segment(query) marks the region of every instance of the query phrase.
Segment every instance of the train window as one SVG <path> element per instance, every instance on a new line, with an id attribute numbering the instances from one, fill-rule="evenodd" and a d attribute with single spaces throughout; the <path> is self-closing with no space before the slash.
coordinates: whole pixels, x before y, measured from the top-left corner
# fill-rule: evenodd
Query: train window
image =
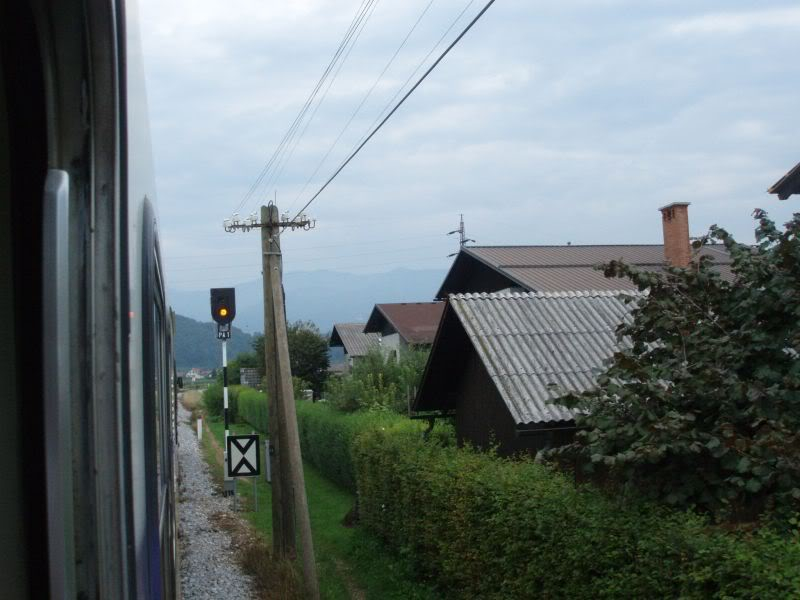
<path id="1" fill-rule="evenodd" d="M 156 433 L 157 477 L 159 484 L 159 501 L 162 507 L 170 480 L 170 453 L 171 439 L 169 433 L 170 429 L 169 374 L 169 361 L 167 349 L 167 333 L 166 316 L 163 299 L 163 294 L 157 294 L 154 299 L 155 353 L 154 409 L 154 429 Z M 159 285 L 156 290 L 161 291 Z"/>

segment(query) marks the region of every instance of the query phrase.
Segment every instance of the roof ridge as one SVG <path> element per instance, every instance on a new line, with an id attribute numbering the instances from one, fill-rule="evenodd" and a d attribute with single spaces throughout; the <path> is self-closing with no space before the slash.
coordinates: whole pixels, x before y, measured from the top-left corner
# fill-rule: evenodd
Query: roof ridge
<path id="1" fill-rule="evenodd" d="M 483 300 L 506 299 L 532 299 L 567 298 L 584 297 L 589 298 L 598 297 L 645 296 L 645 292 L 634 290 L 626 290 L 622 289 L 612 290 L 599 290 L 592 289 L 588 290 L 553 291 L 545 292 L 490 292 L 468 293 L 450 294 L 447 298 L 458 300 Z"/>
<path id="2" fill-rule="evenodd" d="M 441 301 L 419 301 L 415 302 L 406 302 L 384 303 L 378 303 L 374 306 L 396 306 L 419 305 L 428 305 L 441 303 Z"/>
<path id="3" fill-rule="evenodd" d="M 664 243 L 621 243 L 617 244 L 517 244 L 495 245 L 476 245 L 464 246 L 461 248 L 467 250 L 472 249 L 499 248 L 576 248 L 599 247 L 634 247 L 638 246 L 659 247 L 663 247 Z"/>

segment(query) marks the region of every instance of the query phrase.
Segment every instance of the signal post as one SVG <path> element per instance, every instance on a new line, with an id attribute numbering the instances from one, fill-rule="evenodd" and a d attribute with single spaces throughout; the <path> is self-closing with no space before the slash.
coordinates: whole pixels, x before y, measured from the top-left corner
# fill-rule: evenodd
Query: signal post
<path id="1" fill-rule="evenodd" d="M 231 335 L 231 324 L 236 314 L 235 303 L 235 288 L 211 288 L 210 293 L 211 311 L 212 317 L 217 324 L 217 336 L 222 342 L 223 384 L 224 440 L 224 475 L 223 496 L 235 495 L 236 489 L 236 480 L 229 476 L 228 462 L 229 458 L 227 450 L 229 433 L 229 410 L 227 364 L 227 341 Z"/>

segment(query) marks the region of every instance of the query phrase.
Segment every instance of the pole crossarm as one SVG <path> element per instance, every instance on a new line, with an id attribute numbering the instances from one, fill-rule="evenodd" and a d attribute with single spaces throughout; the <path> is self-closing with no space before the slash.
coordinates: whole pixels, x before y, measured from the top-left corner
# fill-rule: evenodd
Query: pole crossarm
<path id="1" fill-rule="evenodd" d="M 288 229 L 293 230 L 299 229 L 307 231 L 316 228 L 316 220 L 307 218 L 305 214 L 299 215 L 299 218 L 293 219 L 288 219 L 288 215 L 282 215 L 283 218 L 274 222 L 267 222 L 259 221 L 257 217 L 254 213 L 243 219 L 239 219 L 238 214 L 234 213 L 232 217 L 223 221 L 223 227 L 226 232 L 233 233 L 238 230 L 248 232 L 253 229 L 270 228 L 279 228 L 282 230 Z"/>

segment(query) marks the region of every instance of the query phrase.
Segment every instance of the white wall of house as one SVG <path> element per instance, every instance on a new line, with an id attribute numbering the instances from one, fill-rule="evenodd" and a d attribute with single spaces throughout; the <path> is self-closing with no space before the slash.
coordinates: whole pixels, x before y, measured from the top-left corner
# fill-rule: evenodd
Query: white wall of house
<path id="1" fill-rule="evenodd" d="M 397 360 L 399 360 L 400 354 L 407 347 L 406 343 L 397 332 L 381 337 L 380 346 L 384 356 L 389 356 L 393 354 Z"/>

